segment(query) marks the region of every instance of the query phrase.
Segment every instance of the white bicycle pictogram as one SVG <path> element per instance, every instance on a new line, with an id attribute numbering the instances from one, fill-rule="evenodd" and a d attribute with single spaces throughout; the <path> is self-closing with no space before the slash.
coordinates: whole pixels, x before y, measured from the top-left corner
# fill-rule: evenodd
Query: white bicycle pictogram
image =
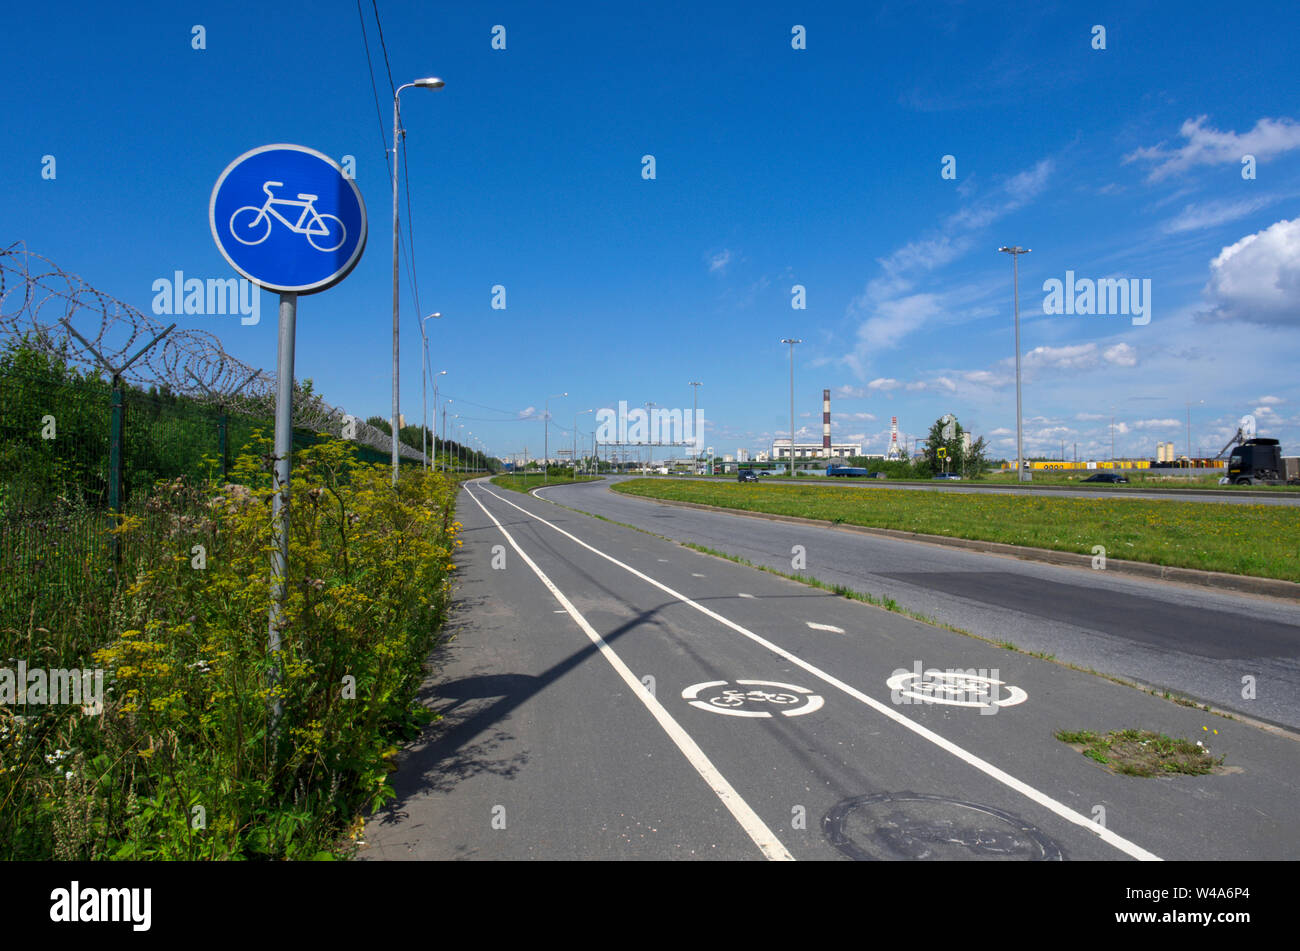
<path id="1" fill-rule="evenodd" d="M 735 687 L 729 686 L 732 682 L 721 680 L 698 683 L 685 688 L 681 695 L 691 706 L 715 714 L 745 718 L 795 717 L 815 712 L 823 706 L 824 698 L 803 687 L 781 682 L 751 679 L 734 681 Z"/>
<path id="2" fill-rule="evenodd" d="M 319 196 L 310 194 L 298 194 L 298 200 L 275 197 L 272 187 L 284 187 L 284 182 L 266 181 L 262 187 L 268 198 L 261 207 L 249 205 L 238 208 L 232 215 L 230 221 L 230 232 L 235 239 L 246 245 L 256 245 L 266 240 L 272 229 L 272 216 L 296 233 L 305 235 L 312 247 L 322 252 L 331 252 L 342 246 L 346 238 L 346 227 L 336 215 L 318 213 L 313 204 Z M 276 206 L 300 208 L 301 212 L 296 222 L 292 222 L 278 211 Z"/>
<path id="3" fill-rule="evenodd" d="M 755 689 L 744 691 L 732 689 L 723 690 L 721 695 L 710 698 L 708 702 L 714 706 L 723 707 L 737 707 L 749 702 L 765 702 L 777 705 L 788 705 L 800 702 L 802 698 L 797 695 L 777 692 L 771 692 Z"/>

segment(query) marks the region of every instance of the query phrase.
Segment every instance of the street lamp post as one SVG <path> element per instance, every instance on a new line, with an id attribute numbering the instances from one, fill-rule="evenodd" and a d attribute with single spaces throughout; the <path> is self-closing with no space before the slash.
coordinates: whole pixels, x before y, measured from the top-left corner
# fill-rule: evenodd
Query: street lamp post
<path id="1" fill-rule="evenodd" d="M 545 471 L 542 481 L 544 484 L 549 473 L 549 399 L 554 398 L 563 398 L 568 396 L 567 391 L 561 394 L 548 396 L 544 404 L 544 449 L 543 466 Z"/>
<path id="2" fill-rule="evenodd" d="M 434 375 L 434 405 L 433 424 L 438 426 L 438 377 L 448 374 L 446 370 L 443 370 Z M 438 452 L 436 439 L 430 439 L 434 444 L 432 447 L 435 460 L 435 468 L 437 468 Z"/>
<path id="3" fill-rule="evenodd" d="M 442 468 L 445 472 L 448 464 L 446 444 L 447 432 L 447 406 L 455 401 L 451 399 L 444 401 L 442 412 L 442 416 L 441 435 L 440 439 L 443 449 L 443 455 Z"/>
<path id="4" fill-rule="evenodd" d="M 691 424 L 694 439 L 693 454 L 693 474 L 699 474 L 699 457 L 703 439 L 701 429 L 698 425 L 698 416 L 697 407 L 698 389 L 703 383 L 698 381 L 689 381 L 688 383 L 693 389 L 693 404 Z"/>
<path id="5" fill-rule="evenodd" d="M 802 343 L 802 339 L 784 338 L 780 342 L 790 345 L 790 463 L 789 467 L 790 477 L 794 478 L 794 441 L 795 437 L 794 426 L 794 394 L 793 357 L 794 345 Z"/>
<path id="6" fill-rule="evenodd" d="M 1026 481 L 1024 468 L 1021 396 L 1021 355 L 1018 310 L 1018 258 L 1020 254 L 1028 253 L 1032 250 L 1015 246 L 1005 246 L 997 249 L 1001 252 L 1011 254 L 1013 258 L 1013 284 L 1015 335 L 1017 446 L 1017 481 Z"/>
<path id="7" fill-rule="evenodd" d="M 392 210 L 393 224 L 392 247 L 392 303 L 393 319 L 392 370 L 393 374 L 391 434 L 392 454 L 392 481 L 395 486 L 398 478 L 399 460 L 398 444 L 399 436 L 400 401 L 399 392 L 399 348 L 398 219 L 398 176 L 399 160 L 398 151 L 400 116 L 399 111 L 399 96 L 404 89 L 415 87 L 439 89 L 445 85 L 441 78 L 427 77 L 403 85 L 394 91 L 392 171 Z"/>
<path id="8" fill-rule="evenodd" d="M 578 472 L 577 465 L 577 438 L 578 430 L 577 421 L 579 416 L 589 413 L 594 413 L 594 409 L 589 409 L 575 413 L 574 421 L 573 440 L 573 453 L 571 461 L 573 466 L 573 476 L 576 481 Z"/>
<path id="9" fill-rule="evenodd" d="M 452 414 L 451 419 L 453 420 L 452 427 L 453 425 L 452 434 L 454 438 L 460 426 L 460 424 L 453 422 L 458 419 L 460 414 Z M 458 442 L 455 471 L 459 472 L 459 440 Z M 447 400 L 448 404 L 453 401 Z"/>
<path id="10" fill-rule="evenodd" d="M 652 414 L 653 407 L 658 405 L 651 401 L 646 401 L 645 404 L 647 416 L 646 418 L 647 424 L 647 450 L 648 458 L 645 467 L 645 475 L 649 475 L 653 460 L 653 449 L 650 439 L 650 434 Z"/>
<path id="11" fill-rule="evenodd" d="M 1114 425 L 1115 407 L 1113 405 L 1112 410 L 1110 432 L 1111 450 L 1110 454 L 1111 460 L 1111 464 L 1110 468 L 1114 468 L 1115 453 L 1114 438 Z"/>
<path id="12" fill-rule="evenodd" d="M 440 312 L 435 312 L 423 318 L 420 324 L 423 344 L 422 355 L 422 414 L 421 418 L 422 438 L 422 448 L 423 462 L 426 469 L 428 468 L 428 453 L 425 447 L 427 431 L 427 413 L 428 341 L 425 326 L 428 319 L 438 319 L 442 316 Z M 436 415 L 436 394 L 435 396 L 435 417 Z"/>
<path id="13" fill-rule="evenodd" d="M 1187 401 L 1187 445 L 1188 449 L 1187 454 L 1189 469 L 1191 466 L 1192 454 L 1190 434 L 1190 408 L 1193 403 L 1193 401 Z M 1204 399 L 1194 401 L 1198 405 L 1204 404 Z"/>

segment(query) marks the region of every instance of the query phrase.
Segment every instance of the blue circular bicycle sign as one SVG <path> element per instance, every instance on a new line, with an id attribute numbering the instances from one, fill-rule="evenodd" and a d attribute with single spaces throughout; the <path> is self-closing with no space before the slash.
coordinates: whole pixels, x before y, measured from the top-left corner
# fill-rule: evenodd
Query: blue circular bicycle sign
<path id="1" fill-rule="evenodd" d="M 298 145 L 278 144 L 259 147 L 236 158 L 220 175 L 211 194 L 209 214 L 212 233 L 219 250 L 234 269 L 250 281 L 268 290 L 305 294 L 325 290 L 345 278 L 358 262 L 366 244 L 367 220 L 363 199 L 356 185 L 331 158 L 315 150 Z"/>

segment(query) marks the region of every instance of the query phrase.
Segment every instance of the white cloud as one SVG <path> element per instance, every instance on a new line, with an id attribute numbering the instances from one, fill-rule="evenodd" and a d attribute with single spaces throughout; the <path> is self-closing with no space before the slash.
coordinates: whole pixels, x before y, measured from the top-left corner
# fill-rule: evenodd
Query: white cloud
<path id="1" fill-rule="evenodd" d="M 1197 165 L 1239 164 L 1244 155 L 1251 154 L 1261 161 L 1300 147 L 1300 124 L 1285 118 L 1280 119 L 1260 118 L 1250 131 L 1240 135 L 1232 131 L 1225 132 L 1206 126 L 1207 115 L 1184 121 L 1179 134 L 1187 141 L 1181 147 L 1171 150 L 1163 148 L 1164 143 L 1151 147 L 1138 149 L 1124 158 L 1125 163 L 1139 160 L 1157 163 L 1148 176 L 1148 181 L 1157 181 Z"/>
<path id="2" fill-rule="evenodd" d="M 922 326 L 927 319 L 941 312 L 936 294 L 917 294 L 880 302 L 875 306 L 873 314 L 858 329 L 858 352 L 872 352 L 896 346 L 903 337 Z"/>
<path id="3" fill-rule="evenodd" d="M 1122 342 L 1106 349 L 1103 353 L 1103 358 L 1106 362 L 1116 366 L 1125 367 L 1133 367 L 1138 363 L 1137 352 L 1134 347 Z"/>
<path id="4" fill-rule="evenodd" d="M 1099 421 L 1107 418 L 1104 414 L 1100 414 L 1081 412 L 1076 414 L 1075 419 L 1082 421 Z"/>
<path id="5" fill-rule="evenodd" d="M 1083 369 L 1095 366 L 1098 361 L 1097 346 L 1094 342 L 1060 347 L 1040 346 L 1032 349 L 1023 355 L 1022 362 L 1027 367 L 1046 367 L 1058 369 Z"/>
<path id="6" fill-rule="evenodd" d="M 708 267 L 710 273 L 715 273 L 720 271 L 724 271 L 731 259 L 732 253 L 729 249 L 726 249 L 710 257 Z"/>
<path id="7" fill-rule="evenodd" d="M 535 406 L 530 406 L 520 411 L 517 418 L 522 420 L 527 419 L 540 418 L 540 415 Z"/>
<path id="8" fill-rule="evenodd" d="M 1260 397 L 1257 401 L 1258 403 L 1268 405 L 1277 405 L 1286 401 L 1283 399 L 1275 396 L 1268 395 Z"/>
<path id="9" fill-rule="evenodd" d="M 1199 205 L 1191 204 L 1186 205 L 1181 213 L 1163 223 L 1162 230 L 1165 234 L 1174 234 L 1214 227 L 1246 216 L 1275 203 L 1283 196 L 1266 194 L 1250 198 L 1233 201 L 1211 201 Z"/>
<path id="10" fill-rule="evenodd" d="M 947 218 L 939 229 L 905 244 L 878 261 L 882 273 L 867 282 L 862 293 L 850 301 L 845 314 L 852 319 L 862 319 L 853 350 L 843 360 L 861 377 L 869 360 L 879 350 L 896 347 L 906 336 L 919 330 L 934 318 L 953 309 L 944 300 L 957 298 L 957 294 L 913 293 L 918 278 L 968 253 L 974 245 L 977 232 L 1027 204 L 1045 188 L 1054 168 L 1053 160 L 1048 158 L 1009 178 L 985 200 L 965 207 Z"/>
<path id="11" fill-rule="evenodd" d="M 1179 427 L 1182 425 L 1178 419 L 1148 419 L 1134 422 L 1133 427 L 1138 430 L 1157 429 L 1167 429 Z"/>
<path id="12" fill-rule="evenodd" d="M 976 385 L 993 386 L 1001 386 L 1013 382 L 1013 377 L 1006 374 L 999 374 L 986 370 L 978 370 L 974 371 L 968 371 L 961 374 L 963 380 Z"/>
<path id="13" fill-rule="evenodd" d="M 1224 249 L 1210 262 L 1211 276 L 1204 292 L 1213 307 L 1204 317 L 1211 319 L 1241 321 L 1269 325 L 1295 324 L 1300 316 L 1300 219 L 1279 221 L 1262 231 L 1246 236 Z"/>
<path id="14" fill-rule="evenodd" d="M 832 390 L 832 399 L 838 399 L 862 398 L 869 395 L 867 388 L 845 385 L 836 388 Z"/>
<path id="15" fill-rule="evenodd" d="M 902 385 L 898 380 L 891 378 L 878 378 L 871 381 L 867 386 L 869 390 L 874 390 L 889 391 L 897 388 Z"/>

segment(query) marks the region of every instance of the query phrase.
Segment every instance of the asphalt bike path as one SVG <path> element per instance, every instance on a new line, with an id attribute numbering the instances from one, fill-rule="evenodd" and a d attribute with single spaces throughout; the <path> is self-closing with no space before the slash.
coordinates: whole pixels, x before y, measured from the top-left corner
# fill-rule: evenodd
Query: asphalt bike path
<path id="1" fill-rule="evenodd" d="M 366 858 L 492 857 L 1113 859 L 1294 857 L 1300 850 L 1290 819 L 1300 767 L 1300 743 L 1158 700 L 1116 684 L 1008 651 L 477 481 L 463 490 L 457 515 L 466 527 L 456 638 L 431 682 L 431 704 L 445 715 L 406 756 L 394 780 L 400 798 L 368 826 Z M 1054 729 L 1111 729 L 1125 726 L 1201 736 L 1240 773 L 1147 780 L 1115 775 L 1052 737 Z M 917 684 L 922 668 L 954 672 Z"/>

